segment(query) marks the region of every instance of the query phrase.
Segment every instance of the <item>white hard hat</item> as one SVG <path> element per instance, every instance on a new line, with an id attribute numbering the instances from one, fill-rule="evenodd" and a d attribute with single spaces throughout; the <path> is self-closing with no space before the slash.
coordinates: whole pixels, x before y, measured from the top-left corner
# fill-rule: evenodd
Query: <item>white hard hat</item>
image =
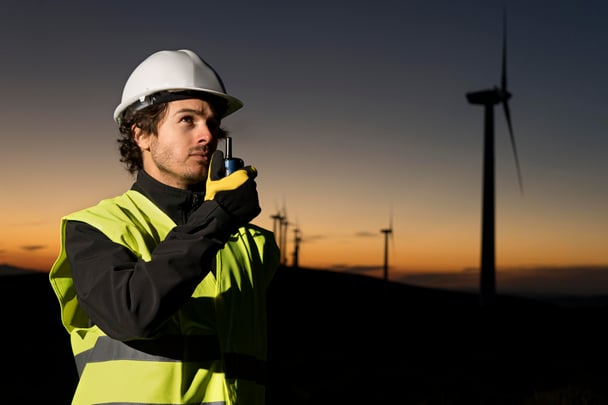
<path id="1" fill-rule="evenodd" d="M 226 102 L 225 110 L 221 112 L 221 119 L 241 108 L 243 104 L 240 100 L 227 94 L 221 79 L 211 66 L 205 62 L 196 54 L 190 50 L 183 49 L 181 50 L 167 50 L 159 51 L 151 55 L 138 65 L 128 78 L 123 90 L 121 102 L 114 112 L 114 120 L 118 123 L 125 110 L 130 107 L 140 109 L 158 102 L 169 101 L 173 99 L 196 98 L 196 93 L 202 93 L 216 97 Z"/>

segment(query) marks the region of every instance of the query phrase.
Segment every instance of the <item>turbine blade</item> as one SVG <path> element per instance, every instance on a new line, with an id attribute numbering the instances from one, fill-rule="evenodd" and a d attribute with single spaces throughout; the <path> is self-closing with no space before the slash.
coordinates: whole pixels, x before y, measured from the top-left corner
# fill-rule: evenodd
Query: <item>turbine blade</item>
<path id="1" fill-rule="evenodd" d="M 394 244 L 395 246 L 394 239 L 393 222 L 394 216 L 392 203 L 389 208 L 389 232 L 388 236 L 390 240 L 391 247 L 391 251 L 394 251 Z"/>
<path id="2" fill-rule="evenodd" d="M 503 13 L 503 35 L 502 58 L 501 81 L 501 91 L 506 94 L 507 90 L 507 39 L 506 16 L 506 9 Z"/>
<path id="3" fill-rule="evenodd" d="M 507 16 L 506 9 L 503 9 L 503 30 L 502 63 L 501 82 L 502 102 L 510 137 L 515 160 L 520 190 L 523 196 L 523 184 L 517 151 L 511 120 L 510 111 L 508 103 L 508 99 L 510 98 L 507 87 Z"/>
<path id="4" fill-rule="evenodd" d="M 510 138 L 514 156 L 517 171 L 518 179 L 520 190 L 522 194 L 524 193 L 523 188 L 523 184 L 520 167 L 516 144 L 513 132 L 510 114 L 509 106 L 507 100 L 503 100 L 503 107 L 508 127 Z"/>

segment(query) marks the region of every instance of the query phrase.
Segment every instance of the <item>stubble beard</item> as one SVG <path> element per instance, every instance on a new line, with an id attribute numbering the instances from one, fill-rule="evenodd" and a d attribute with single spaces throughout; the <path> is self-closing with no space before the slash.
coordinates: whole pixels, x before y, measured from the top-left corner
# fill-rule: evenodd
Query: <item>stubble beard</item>
<path id="1" fill-rule="evenodd" d="M 177 179 L 182 183 L 190 185 L 198 184 L 206 180 L 209 168 L 208 164 L 200 163 L 194 164 L 189 153 L 184 160 L 177 160 L 173 155 L 164 151 L 160 151 L 156 149 L 152 149 L 151 157 L 159 171 L 169 178 Z"/>

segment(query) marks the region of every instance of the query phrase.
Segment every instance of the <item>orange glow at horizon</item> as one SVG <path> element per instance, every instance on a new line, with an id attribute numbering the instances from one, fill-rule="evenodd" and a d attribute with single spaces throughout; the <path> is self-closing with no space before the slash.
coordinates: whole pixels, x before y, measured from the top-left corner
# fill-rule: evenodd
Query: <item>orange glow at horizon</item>
<path id="1" fill-rule="evenodd" d="M 557 231 L 550 231 L 555 225 L 531 217 L 512 220 L 500 214 L 497 219 L 496 254 L 496 267 L 512 267 L 588 265 L 607 265 L 608 255 L 605 248 L 606 234 L 601 224 L 595 224 L 592 217 L 579 219 L 582 224 L 587 224 L 584 232 L 572 224 L 564 222 Z M 0 236 L 0 263 L 47 272 L 59 253 L 60 217 L 71 211 L 93 204 L 108 195 L 117 194 L 128 187 L 132 180 L 123 176 L 120 181 L 99 188 L 96 193 L 82 193 L 78 190 L 72 190 L 73 198 L 66 192 L 63 201 L 69 204 L 54 204 L 47 205 L 30 200 L 20 204 L 16 201 L 6 203 L 0 218 L 4 231 Z M 445 224 L 430 224 L 415 217 L 405 224 L 400 223 L 404 214 L 398 212 L 392 240 L 389 240 L 389 267 L 395 272 L 459 272 L 465 269 L 473 269 L 479 267 L 480 242 L 477 215 L 469 214 L 450 221 L 444 220 Z M 384 237 L 375 219 L 363 218 L 355 224 L 348 220 L 349 216 L 356 217 L 357 213 L 344 210 L 338 215 L 314 213 L 311 220 L 305 217 L 301 220 L 302 240 L 299 251 L 299 266 L 312 268 L 333 269 L 355 267 L 382 268 L 384 255 Z M 288 229 L 287 246 L 284 253 L 289 267 L 293 262 L 293 227 Z M 253 222 L 272 231 L 273 224 L 268 211 L 264 212 Z M 334 224 L 329 234 L 324 223 L 336 218 L 342 222 Z M 528 222 L 537 226 L 527 226 Z M 360 232 L 364 228 L 370 232 Z"/>

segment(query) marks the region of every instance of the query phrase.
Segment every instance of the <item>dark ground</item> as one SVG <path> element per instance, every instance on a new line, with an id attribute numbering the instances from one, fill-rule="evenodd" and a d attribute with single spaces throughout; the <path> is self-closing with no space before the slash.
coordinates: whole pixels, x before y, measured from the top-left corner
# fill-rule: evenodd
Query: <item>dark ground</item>
<path id="1" fill-rule="evenodd" d="M 461 293 L 389 283 L 386 287 L 380 279 L 318 270 L 284 268 L 279 271 L 269 293 L 269 368 L 268 405 L 334 404 L 523 404 L 608 404 L 608 342 L 604 324 L 608 308 L 600 301 L 585 307 L 562 306 L 517 297 L 499 296 L 495 308 L 481 310 L 476 294 Z M 60 324 L 58 304 L 51 290 L 47 273 L 0 276 L 0 301 L 3 324 L 0 343 L 3 350 L 0 404 L 28 403 L 69 404 L 76 377 L 67 334 Z"/>

